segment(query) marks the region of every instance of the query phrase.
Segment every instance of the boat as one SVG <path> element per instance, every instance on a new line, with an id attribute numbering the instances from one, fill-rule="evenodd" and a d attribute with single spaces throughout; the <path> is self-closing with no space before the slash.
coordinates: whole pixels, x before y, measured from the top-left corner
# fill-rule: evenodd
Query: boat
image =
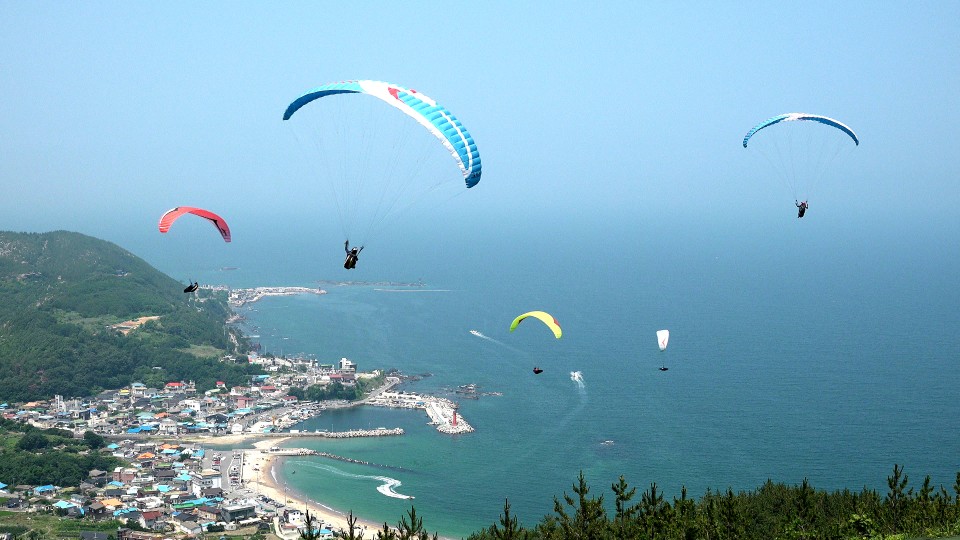
<path id="1" fill-rule="evenodd" d="M 484 335 L 480 332 L 477 330 L 469 330 L 469 333 L 478 337 L 484 337 Z"/>

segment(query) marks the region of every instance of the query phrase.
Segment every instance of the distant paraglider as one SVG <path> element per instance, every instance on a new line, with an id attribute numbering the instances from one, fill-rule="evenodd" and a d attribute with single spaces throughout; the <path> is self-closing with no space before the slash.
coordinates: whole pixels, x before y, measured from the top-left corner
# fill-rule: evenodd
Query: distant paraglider
<path id="1" fill-rule="evenodd" d="M 562 335 L 562 330 L 557 320 L 551 315 L 542 311 L 532 311 L 522 314 L 513 320 L 510 327 L 510 332 L 513 332 L 522 321 L 529 317 L 533 317 L 544 323 L 553 333 L 557 339 L 560 339 Z"/>
<path id="2" fill-rule="evenodd" d="M 657 334 L 658 345 L 661 352 L 666 350 L 669 340 L 669 330 L 665 329 L 663 330 L 658 330 L 656 334 Z M 659 369 L 661 371 L 666 371 L 670 369 L 663 364 Z"/>
<path id="3" fill-rule="evenodd" d="M 802 218 L 806 209 L 808 197 L 815 189 L 822 178 L 826 176 L 837 156 L 859 145 L 859 138 L 850 127 L 837 120 L 819 115 L 803 113 L 787 113 L 770 118 L 754 126 L 744 137 L 742 143 L 744 149 L 749 145 L 766 158 L 777 174 L 787 185 L 793 193 L 799 212 L 798 218 Z M 754 137 L 760 132 L 769 128 L 773 129 L 754 142 Z"/>
<path id="4" fill-rule="evenodd" d="M 667 347 L 669 340 L 669 330 L 663 329 L 665 330 L 658 330 L 657 333 L 658 344 L 660 351 L 665 351 Z"/>
<path id="5" fill-rule="evenodd" d="M 167 233 L 174 222 L 182 216 L 186 214 L 191 214 L 196 215 L 209 221 L 215 226 L 225 242 L 231 242 L 231 233 L 226 221 L 218 215 L 210 211 L 199 208 L 184 206 L 171 209 L 162 215 L 159 222 L 159 231 L 162 233 Z"/>
<path id="6" fill-rule="evenodd" d="M 532 311 L 523 314 L 515 318 L 510 325 L 510 332 L 513 332 L 522 321 L 529 317 L 532 317 L 537 319 L 544 323 L 553 333 L 556 339 L 560 339 L 562 335 L 562 330 L 557 320 L 551 315 L 542 311 Z M 538 367 L 534 367 L 534 374 L 541 374 L 543 370 Z"/>
<path id="7" fill-rule="evenodd" d="M 194 282 L 190 284 L 182 291 L 185 293 L 191 293 L 195 292 L 198 288 L 199 287 L 198 282 Z"/>

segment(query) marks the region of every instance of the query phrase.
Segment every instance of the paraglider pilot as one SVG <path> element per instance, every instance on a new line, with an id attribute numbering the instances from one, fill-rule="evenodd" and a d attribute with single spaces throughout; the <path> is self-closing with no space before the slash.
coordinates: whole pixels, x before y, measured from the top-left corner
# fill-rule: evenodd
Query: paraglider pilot
<path id="1" fill-rule="evenodd" d="M 198 282 L 193 282 L 193 283 L 189 285 L 185 288 L 183 292 L 186 293 L 190 293 L 195 292 L 198 288 Z"/>
<path id="2" fill-rule="evenodd" d="M 358 258 L 359 253 L 362 251 L 363 247 L 357 248 L 349 248 L 349 240 L 345 240 L 345 246 L 346 257 L 344 265 L 344 269 L 354 269 L 356 265 Z"/>
<path id="3" fill-rule="evenodd" d="M 807 201 L 800 202 L 796 201 L 795 202 L 795 203 L 798 209 L 798 218 L 803 218 L 806 210 L 807 210 L 808 206 L 808 205 Z"/>

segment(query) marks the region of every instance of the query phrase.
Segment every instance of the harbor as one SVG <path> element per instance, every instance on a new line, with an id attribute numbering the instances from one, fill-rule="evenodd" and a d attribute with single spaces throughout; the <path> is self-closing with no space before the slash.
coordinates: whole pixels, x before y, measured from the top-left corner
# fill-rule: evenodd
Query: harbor
<path id="1" fill-rule="evenodd" d="M 421 409 L 425 410 L 430 419 L 430 424 L 435 426 L 438 432 L 448 434 L 461 434 L 475 431 L 473 427 L 458 414 L 458 405 L 449 399 L 404 392 L 392 392 L 386 391 L 367 401 L 367 404 L 375 406 L 395 408 Z"/>
<path id="2" fill-rule="evenodd" d="M 321 288 L 295 287 L 255 287 L 257 288 L 235 289 L 230 289 L 228 297 L 228 302 L 231 307 L 236 308 L 241 307 L 246 304 L 256 302 L 267 296 L 290 296 L 300 294 L 313 294 L 322 295 L 328 292 Z"/>

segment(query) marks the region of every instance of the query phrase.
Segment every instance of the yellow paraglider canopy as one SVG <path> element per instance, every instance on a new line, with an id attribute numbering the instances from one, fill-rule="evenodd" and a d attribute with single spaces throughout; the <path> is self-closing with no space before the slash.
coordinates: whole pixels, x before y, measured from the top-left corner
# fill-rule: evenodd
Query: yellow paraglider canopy
<path id="1" fill-rule="evenodd" d="M 551 315 L 543 311 L 532 311 L 523 314 L 514 319 L 510 327 L 511 333 L 526 317 L 533 317 L 538 319 L 551 329 L 557 339 L 561 338 L 562 332 L 561 328 L 557 320 Z"/>

